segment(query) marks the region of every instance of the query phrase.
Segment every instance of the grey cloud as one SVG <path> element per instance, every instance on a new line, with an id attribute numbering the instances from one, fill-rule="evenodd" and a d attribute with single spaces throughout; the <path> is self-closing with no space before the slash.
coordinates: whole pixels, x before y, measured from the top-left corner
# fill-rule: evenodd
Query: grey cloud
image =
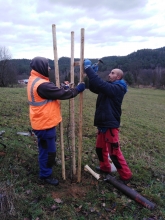
<path id="1" fill-rule="evenodd" d="M 134 0 L 130 1 L 116 0 L 101 0 L 103 1 L 85 0 L 80 2 L 76 0 L 49 0 L 45 1 L 37 0 L 23 0 L 19 1 L 7 0 L 6 1 L 0 0 L 0 17 L 1 21 L 0 26 L 1 33 L 0 38 L 0 44 L 11 47 L 13 51 L 15 50 L 17 54 L 25 48 L 31 48 L 31 51 L 36 50 L 47 50 L 47 48 L 52 48 L 52 24 L 56 24 L 57 38 L 59 47 L 64 48 L 64 53 L 70 42 L 71 31 L 75 31 L 75 43 L 80 44 L 80 32 L 81 28 L 85 28 L 85 44 L 93 46 L 94 45 L 98 46 L 101 50 L 104 45 L 113 46 L 121 42 L 131 42 L 135 40 L 142 41 L 155 37 L 162 37 L 164 33 L 163 29 L 164 27 L 164 23 L 153 18 L 156 14 L 158 18 L 158 8 L 150 7 L 147 11 L 146 8 L 147 0 Z M 162 21 L 165 17 L 162 10 Z M 30 49 L 25 49 L 30 53 Z"/>
<path id="2" fill-rule="evenodd" d="M 127 11 L 131 9 L 134 9 L 138 7 L 143 7 L 146 5 L 147 1 L 148 0 L 133 0 L 129 1 L 117 0 L 103 0 L 95 2 L 97 1 L 95 0 L 86 1 L 68 0 L 59 0 L 53 1 L 55 0 L 49 0 L 50 3 L 55 4 L 63 5 L 65 8 L 66 6 L 73 7 L 73 8 L 76 7 L 86 8 L 91 10 L 97 8 L 106 8 L 107 10 L 120 11 Z"/>

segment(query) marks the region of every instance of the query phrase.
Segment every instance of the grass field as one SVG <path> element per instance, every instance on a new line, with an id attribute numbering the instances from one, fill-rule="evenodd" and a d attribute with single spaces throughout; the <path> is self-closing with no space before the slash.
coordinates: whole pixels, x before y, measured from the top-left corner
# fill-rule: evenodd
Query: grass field
<path id="1" fill-rule="evenodd" d="M 122 107 L 122 116 L 120 132 L 121 148 L 124 155 L 133 173 L 133 179 L 129 185 L 130 188 L 134 189 L 150 201 L 156 204 L 155 210 L 149 210 L 126 196 L 121 192 L 111 185 L 103 181 L 98 181 L 88 173 L 84 171 L 83 167 L 87 164 L 94 170 L 98 164 L 98 160 L 95 151 L 95 145 L 96 129 L 93 124 L 96 96 L 86 89 L 84 93 L 83 110 L 83 145 L 82 168 L 82 179 L 81 183 L 76 183 L 76 179 L 71 173 L 71 155 L 69 125 L 69 100 L 62 101 L 62 109 L 64 128 L 64 141 L 66 158 L 66 181 L 62 180 L 60 159 L 59 128 L 57 126 L 57 164 L 54 168 L 54 175 L 59 178 L 60 185 L 56 187 L 48 185 L 42 185 L 38 180 L 38 160 L 37 141 L 34 136 L 21 136 L 16 133 L 22 131 L 27 132 L 30 127 L 28 112 L 28 106 L 26 94 L 26 88 L 0 88 L 0 131 L 6 131 L 0 137 L 0 142 L 6 145 L 6 148 L 0 145 L 0 219 L 21 220 L 84 220 L 88 219 L 139 220 L 161 220 L 165 219 L 165 132 L 165 91 L 161 90 L 147 89 L 140 89 L 130 88 L 124 99 Z M 79 96 L 75 98 L 75 106 L 76 138 L 78 133 L 78 108 Z M 118 177 L 117 172 L 112 175 Z"/>

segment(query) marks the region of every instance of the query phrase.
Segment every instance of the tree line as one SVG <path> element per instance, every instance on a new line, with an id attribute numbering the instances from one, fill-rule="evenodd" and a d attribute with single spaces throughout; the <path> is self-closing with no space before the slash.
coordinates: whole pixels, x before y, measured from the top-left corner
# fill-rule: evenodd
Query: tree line
<path id="1" fill-rule="evenodd" d="M 99 70 L 98 72 L 99 76 L 106 80 L 109 73 L 111 69 L 118 68 L 122 69 L 124 72 L 124 78 L 129 85 L 147 85 L 159 87 L 165 87 L 165 47 L 155 49 L 142 49 L 132 53 L 126 56 L 109 56 L 101 58 L 104 64 L 99 63 Z M 4 47 L 0 47 L 0 86 L 3 87 L 12 86 L 18 83 L 18 80 L 23 79 L 28 79 L 31 71 L 30 66 L 30 59 L 12 59 L 10 53 L 8 49 Z M 59 64 L 60 80 L 61 82 L 66 80 L 70 81 L 70 57 L 61 57 L 59 60 Z M 49 59 L 49 64 L 51 68 L 50 77 L 51 82 L 55 82 L 54 71 L 55 71 L 54 66 L 54 61 Z M 75 68 L 75 84 L 79 83 L 79 73 L 80 69 L 77 65 Z M 85 76 L 84 81 L 88 88 L 88 80 Z M 96 59 L 89 59 L 94 63 L 99 61 Z M 75 61 L 79 61 L 78 57 Z"/>

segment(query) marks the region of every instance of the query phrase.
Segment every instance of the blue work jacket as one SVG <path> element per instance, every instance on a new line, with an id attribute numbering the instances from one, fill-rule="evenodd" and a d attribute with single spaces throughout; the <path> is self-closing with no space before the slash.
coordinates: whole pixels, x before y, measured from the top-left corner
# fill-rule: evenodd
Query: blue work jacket
<path id="1" fill-rule="evenodd" d="M 127 86 L 124 80 L 118 80 L 112 83 L 111 82 L 102 80 L 93 70 L 90 66 L 85 71 L 89 79 L 89 89 L 94 93 L 98 94 L 98 95 L 96 103 L 96 108 L 94 120 L 94 126 L 100 127 L 115 128 L 119 128 L 120 124 L 121 113 L 122 113 L 121 107 L 123 99 L 124 96 L 127 90 Z"/>

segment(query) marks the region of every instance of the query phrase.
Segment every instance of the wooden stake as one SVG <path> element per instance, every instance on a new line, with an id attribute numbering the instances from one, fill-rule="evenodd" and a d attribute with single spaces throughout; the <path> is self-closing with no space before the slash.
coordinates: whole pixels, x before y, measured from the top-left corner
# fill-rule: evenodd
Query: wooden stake
<path id="1" fill-rule="evenodd" d="M 75 120 L 74 103 L 74 98 L 70 99 L 70 119 L 71 131 L 71 135 L 72 151 L 72 163 L 73 175 L 76 175 L 76 168 L 75 151 Z M 74 87 L 74 33 L 72 30 L 71 35 L 71 63 L 70 78 L 70 82 L 73 83 L 72 85 L 72 89 Z"/>
<path id="2" fill-rule="evenodd" d="M 81 180 L 81 168 L 82 152 L 82 116 L 83 100 L 83 94 L 82 91 L 79 95 L 79 131 L 78 138 L 79 136 L 78 145 L 78 177 L 77 182 L 80 182 Z M 80 82 L 83 82 L 83 78 L 84 68 L 83 64 L 84 60 L 84 28 L 82 28 L 81 31 L 81 40 L 80 57 Z"/>
<path id="3" fill-rule="evenodd" d="M 53 43 L 54 60 L 55 72 L 55 74 L 56 86 L 60 88 L 59 70 L 58 63 L 57 47 L 56 32 L 56 27 L 54 23 L 52 26 Z M 61 153 L 62 169 L 62 177 L 65 181 L 66 178 L 65 173 L 65 164 L 64 149 L 63 132 L 63 123 L 61 120 L 60 127 L 60 139 L 61 149 Z M 61 107 L 61 102 L 60 104 L 60 109 Z"/>

